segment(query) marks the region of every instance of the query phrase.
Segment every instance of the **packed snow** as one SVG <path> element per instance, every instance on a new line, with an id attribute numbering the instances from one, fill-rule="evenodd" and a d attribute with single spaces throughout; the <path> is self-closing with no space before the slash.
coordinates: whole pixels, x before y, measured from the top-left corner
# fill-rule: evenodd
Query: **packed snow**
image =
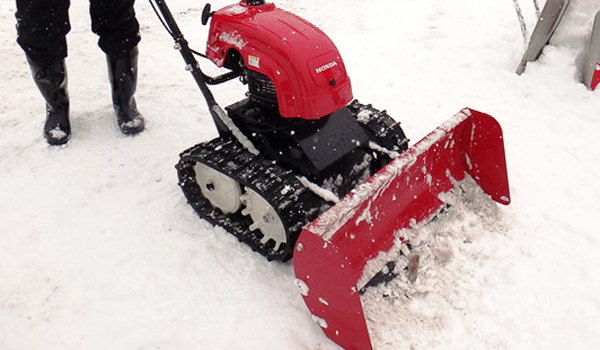
<path id="1" fill-rule="evenodd" d="M 218 135 L 201 95 L 172 41 L 145 0 L 135 3 L 142 33 L 137 101 L 148 127 L 142 134 L 131 138 L 120 133 L 112 110 L 104 55 L 96 45 L 97 37 L 91 33 L 87 2 L 72 1 L 68 64 L 72 135 L 69 145 L 51 148 L 43 139 L 44 103 L 32 80 L 23 53 L 15 42 L 15 2 L 0 2 L 1 63 L 0 174 L 0 349 L 310 349 L 331 350 L 340 348 L 326 338 L 305 307 L 295 282 L 292 263 L 269 263 L 223 231 L 199 219 L 180 192 L 174 167 L 182 150 Z M 493 115 L 504 129 L 512 203 L 505 207 L 486 201 L 458 201 L 442 226 L 429 228 L 420 274 L 413 285 L 400 278 L 387 291 L 388 297 L 372 296 L 379 301 L 365 306 L 376 349 L 600 349 L 600 234 L 596 226 L 600 205 L 600 96 L 580 83 L 580 66 L 595 14 L 600 8 L 598 0 L 572 0 L 554 36 L 538 61 L 529 63 L 522 77 L 514 74 L 525 48 L 514 0 L 482 1 L 335 0 L 319 2 L 280 0 L 275 4 L 313 22 L 332 38 L 340 50 L 352 81 L 354 96 L 396 117 L 413 144 L 466 106 Z M 208 29 L 200 24 L 203 3 L 189 0 L 169 0 L 169 4 L 192 48 L 203 51 Z M 222 107 L 241 99 L 246 88 L 234 82 L 213 89 Z M 537 22 L 534 0 L 518 0 L 530 33 Z M 214 10 L 234 1 L 214 0 Z M 211 73 L 218 72 L 206 61 L 201 64 Z"/>

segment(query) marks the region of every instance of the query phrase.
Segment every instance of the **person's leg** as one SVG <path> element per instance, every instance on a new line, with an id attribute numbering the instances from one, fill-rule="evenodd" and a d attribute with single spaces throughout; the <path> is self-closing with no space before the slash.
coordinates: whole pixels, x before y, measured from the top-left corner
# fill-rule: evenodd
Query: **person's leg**
<path id="1" fill-rule="evenodd" d="M 42 64 L 47 64 L 62 60 L 67 56 L 67 49 L 66 36 L 70 29 L 68 11 L 70 4 L 70 0 L 16 0 L 17 10 L 15 15 L 17 22 L 17 42 L 25 52 L 28 58 Z"/>
<path id="2" fill-rule="evenodd" d="M 141 39 L 139 31 L 139 24 L 136 18 L 134 8 L 134 0 L 90 0 L 90 12 L 92 24 L 92 31 L 99 36 L 98 45 L 108 56 L 121 57 L 126 56 L 137 46 Z"/>
<path id="3" fill-rule="evenodd" d="M 17 10 L 15 15 L 17 20 L 17 41 L 24 51 L 35 82 L 46 102 L 46 121 L 44 127 L 44 136 L 50 145 L 59 145 L 68 142 L 70 138 L 69 107 L 69 101 L 67 89 L 67 77 L 65 63 L 67 52 L 66 36 L 70 29 L 68 13 L 70 0 L 16 0 Z"/>
<path id="4" fill-rule="evenodd" d="M 144 130 L 144 120 L 137 108 L 134 96 L 137 84 L 138 56 L 139 52 L 137 46 L 140 40 L 139 25 L 134 13 L 134 0 L 90 0 L 90 13 L 92 20 L 92 31 L 99 36 L 98 46 L 106 53 L 107 59 L 109 80 L 112 88 L 112 99 L 119 127 L 124 134 L 136 134 Z"/>

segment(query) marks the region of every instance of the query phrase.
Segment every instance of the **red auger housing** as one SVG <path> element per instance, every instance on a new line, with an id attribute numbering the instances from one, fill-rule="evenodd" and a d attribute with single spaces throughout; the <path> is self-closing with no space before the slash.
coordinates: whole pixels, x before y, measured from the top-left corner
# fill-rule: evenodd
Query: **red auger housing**
<path id="1" fill-rule="evenodd" d="M 236 70 L 241 62 L 248 71 L 247 76 L 251 98 L 269 103 L 277 103 L 280 116 L 287 118 L 318 119 L 339 110 L 353 99 L 350 81 L 340 53 L 334 44 L 325 33 L 307 21 L 293 14 L 278 8 L 273 4 L 262 1 L 242 1 L 238 4 L 231 5 L 214 12 L 212 16 L 206 51 L 206 56 L 218 66 Z"/>

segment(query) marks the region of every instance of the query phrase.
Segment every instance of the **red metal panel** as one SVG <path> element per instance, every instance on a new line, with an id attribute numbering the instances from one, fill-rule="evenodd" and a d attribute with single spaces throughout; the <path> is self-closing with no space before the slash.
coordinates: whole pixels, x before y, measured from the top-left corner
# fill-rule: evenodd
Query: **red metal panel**
<path id="1" fill-rule="evenodd" d="M 600 82 L 600 62 L 597 62 L 595 66 L 592 77 L 590 87 L 591 90 L 595 90 L 595 89 Z"/>
<path id="2" fill-rule="evenodd" d="M 315 26 L 303 19 L 289 12 L 276 8 L 273 3 L 259 6 L 250 6 L 242 3 L 222 8 L 212 16 L 206 54 L 219 67 L 223 66 L 228 50 L 232 49 L 241 53 L 247 67 L 263 74 L 270 78 L 274 85 L 277 93 L 280 114 L 287 118 L 317 119 L 336 111 L 352 101 L 351 83 L 339 51 L 327 35 Z"/>
<path id="3" fill-rule="evenodd" d="M 370 338 L 356 282 L 355 274 L 342 251 L 336 246 L 325 241 L 318 235 L 302 233 L 302 242 L 297 245 L 293 261 L 296 273 L 297 282 L 305 301 L 314 319 L 321 327 L 324 333 L 333 341 L 346 350 L 363 350 L 372 349 Z"/>
<path id="4" fill-rule="evenodd" d="M 471 176 L 491 198 L 503 204 L 509 204 L 510 198 L 504 151 L 502 130 L 494 118 L 476 111 L 465 109 L 431 133 L 396 159 L 308 226 L 302 233 L 297 243 L 294 261 L 296 276 L 302 286 L 304 299 L 311 312 L 320 322 L 327 336 L 346 349 L 371 349 L 371 344 L 358 291 L 362 286 L 356 286 L 368 261 L 391 248 L 399 229 L 408 228 L 416 223 L 429 219 L 443 204 L 438 195 L 452 189 L 457 181 L 463 180 L 466 174 Z"/>

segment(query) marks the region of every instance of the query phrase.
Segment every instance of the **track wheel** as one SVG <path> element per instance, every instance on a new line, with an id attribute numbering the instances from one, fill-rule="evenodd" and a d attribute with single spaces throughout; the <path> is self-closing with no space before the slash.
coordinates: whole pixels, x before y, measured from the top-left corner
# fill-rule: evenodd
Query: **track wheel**
<path id="1" fill-rule="evenodd" d="M 242 195 L 241 200 L 245 207 L 242 211 L 242 214 L 250 216 L 254 223 L 250 226 L 250 230 L 254 231 L 259 230 L 264 235 L 261 239 L 261 244 L 266 244 L 269 240 L 273 240 L 275 244 L 274 250 L 277 251 L 283 243 L 284 247 L 287 243 L 287 237 L 285 228 L 278 214 L 275 210 L 272 205 L 267 202 L 264 198 L 252 189 L 246 188 L 246 192 Z"/>
<path id="2" fill-rule="evenodd" d="M 241 206 L 241 202 L 240 197 L 242 193 L 241 187 L 239 183 L 233 179 L 215 170 L 210 167 L 200 163 L 195 163 L 194 168 L 196 176 L 196 181 L 201 190 L 203 196 L 210 202 L 213 207 L 220 209 L 223 213 L 228 214 L 237 212 Z"/>

